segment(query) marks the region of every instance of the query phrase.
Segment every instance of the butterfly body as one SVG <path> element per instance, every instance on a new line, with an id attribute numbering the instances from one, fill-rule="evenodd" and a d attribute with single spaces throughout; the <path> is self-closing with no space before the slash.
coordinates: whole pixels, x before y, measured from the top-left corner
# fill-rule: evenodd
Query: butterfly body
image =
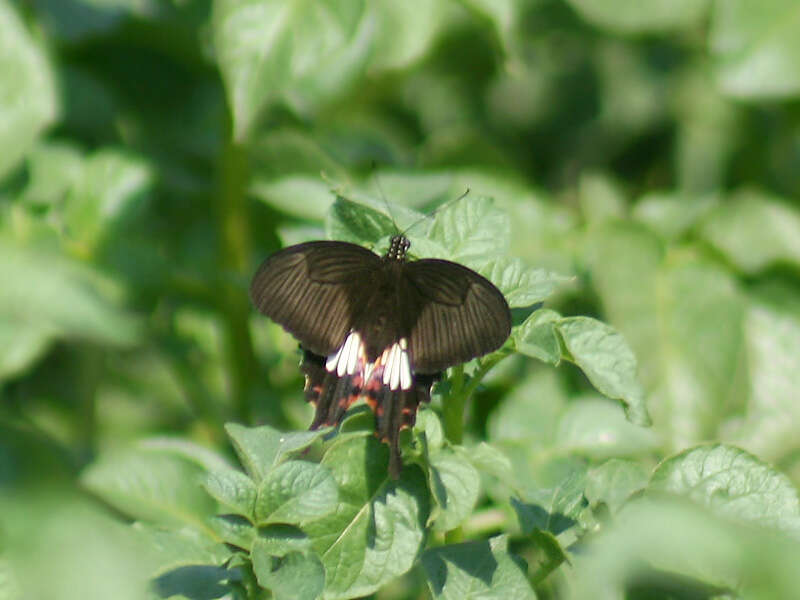
<path id="1" fill-rule="evenodd" d="M 306 398 L 317 406 L 312 428 L 340 423 L 347 408 L 363 395 L 377 416 L 376 434 L 390 445 L 390 472 L 396 477 L 400 468 L 398 437 L 400 429 L 413 425 L 419 403 L 429 401 L 431 386 L 442 370 L 498 349 L 509 335 L 511 324 L 509 308 L 501 292 L 485 278 L 460 264 L 438 259 L 407 260 L 409 240 L 401 235 L 393 237 L 389 249 L 383 258 L 356 244 L 327 241 L 309 242 L 283 249 L 265 260 L 254 277 L 250 291 L 254 305 L 298 339 L 305 352 L 301 369 L 306 376 Z"/>

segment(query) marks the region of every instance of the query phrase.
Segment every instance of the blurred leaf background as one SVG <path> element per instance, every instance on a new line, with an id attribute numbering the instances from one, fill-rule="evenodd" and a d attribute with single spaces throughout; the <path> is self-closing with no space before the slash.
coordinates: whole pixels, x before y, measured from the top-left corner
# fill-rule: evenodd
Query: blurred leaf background
<path id="1" fill-rule="evenodd" d="M 782 472 L 788 490 L 800 483 L 800 89 L 800 9 L 794 0 L 639 0 L 445 0 L 304 2 L 297 0 L 0 0 L 0 598 L 100 598 L 140 598 L 158 557 L 107 508 L 88 495 L 76 477 L 94 458 L 146 437 L 170 436 L 229 453 L 222 425 L 228 421 L 303 430 L 311 420 L 302 396 L 295 341 L 250 309 L 246 287 L 258 261 L 282 245 L 322 236 L 333 187 L 349 198 L 384 195 L 392 202 L 427 210 L 464 192 L 491 197 L 512 219 L 511 255 L 572 278 L 546 305 L 566 315 L 590 315 L 612 324 L 633 346 L 653 419 L 652 430 L 633 427 L 574 370 L 516 356 L 496 371 L 468 408 L 466 435 L 504 450 L 517 478 L 531 478 L 540 490 L 561 482 L 575 461 L 590 467 L 586 498 L 608 478 L 635 491 L 660 459 L 703 442 L 720 441 L 743 448 Z M 599 542 L 601 551 L 569 568 L 574 590 L 612 590 L 639 559 L 674 570 L 693 561 L 702 581 L 728 582 L 708 575 L 721 565 L 752 584 L 750 598 L 790 598 L 798 589 L 788 567 L 798 548 L 767 533 L 724 554 L 739 532 L 685 507 L 653 503 L 639 507 L 628 530 L 613 530 Z M 432 550 L 422 558 L 426 570 L 448 557 Z M 419 597 L 412 584 L 381 598 Z M 557 581 L 537 590 L 561 598 Z M 489 492 L 481 502 L 490 510 L 498 500 Z"/>

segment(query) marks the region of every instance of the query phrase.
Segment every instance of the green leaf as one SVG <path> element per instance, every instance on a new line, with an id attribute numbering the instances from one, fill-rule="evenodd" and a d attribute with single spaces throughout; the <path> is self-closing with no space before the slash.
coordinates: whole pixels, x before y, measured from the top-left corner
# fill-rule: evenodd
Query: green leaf
<path id="1" fill-rule="evenodd" d="M 391 218 L 383 212 L 370 207 L 339 196 L 330 208 L 326 226 L 328 237 L 332 239 L 351 242 L 359 244 L 370 243 L 374 245 L 383 238 L 395 234 L 396 230 Z"/>
<path id="2" fill-rule="evenodd" d="M 217 452 L 207 447 L 183 438 L 163 436 L 142 439 L 137 445 L 142 449 L 173 454 L 189 461 L 201 467 L 204 471 L 223 470 L 233 469 L 229 463 Z M 146 365 L 142 368 L 149 369 L 151 365 Z"/>
<path id="3" fill-rule="evenodd" d="M 431 453 L 429 459 L 430 470 L 429 472 L 430 486 L 435 504 L 435 508 L 431 516 L 435 531 L 448 531 L 461 525 L 470 515 L 477 504 L 480 487 L 480 478 L 479 473 L 464 454 L 454 449 L 444 448 Z"/>
<path id="4" fill-rule="evenodd" d="M 419 211 L 421 207 L 436 206 L 451 200 L 464 190 L 454 192 L 452 172 L 446 171 L 429 171 L 412 168 L 383 167 L 379 169 L 362 183 L 360 189 L 366 194 L 373 193 L 376 188 L 380 191 L 380 197 L 384 198 L 390 202 L 393 211 L 395 206 L 401 206 L 403 211 L 414 210 L 408 215 L 414 219 L 406 223 L 406 217 L 401 215 L 403 222 L 398 224 L 403 228 L 413 225 L 415 221 L 425 216 Z M 413 233 L 417 228 L 413 227 L 408 233 Z"/>
<path id="5" fill-rule="evenodd" d="M 442 448 L 445 444 L 444 432 L 439 418 L 435 411 L 420 407 L 414 427 L 415 431 L 420 431 L 425 434 L 425 438 L 429 452 L 437 451 Z"/>
<path id="6" fill-rule="evenodd" d="M 345 437 L 340 435 L 327 450 L 322 462 L 333 473 L 339 488 L 339 503 L 335 510 L 324 518 L 303 524 L 303 529 L 311 538 L 314 549 L 325 567 L 326 579 L 324 599 L 352 598 L 371 594 L 389 581 L 411 569 L 425 538 L 425 525 L 429 512 L 429 499 L 425 479 L 417 466 L 406 465 L 398 481 L 390 480 L 388 474 L 388 447 L 369 434 L 352 434 Z"/>
<path id="7" fill-rule="evenodd" d="M 421 0 L 412 0 L 403 2 L 384 1 L 371 3 L 372 12 L 379 25 L 370 66 L 371 70 L 392 70 L 405 68 L 425 54 L 438 35 L 447 25 L 448 8 L 444 3 Z"/>
<path id="8" fill-rule="evenodd" d="M 323 590 L 325 582 L 325 571 L 319 559 L 315 555 L 293 552 L 278 558 L 269 555 L 266 550 L 262 548 L 260 540 L 257 540 L 252 551 L 253 569 L 260 585 L 270 590 L 277 600 L 315 600 Z"/>
<path id="9" fill-rule="evenodd" d="M 505 600 L 511 598 L 522 600 L 537 598 L 527 579 L 526 567 L 519 563 L 523 562 L 508 551 L 508 542 L 506 536 L 498 536 L 488 540 L 435 548 L 427 551 L 421 559 L 432 597 L 437 600 Z"/>
<path id="10" fill-rule="evenodd" d="M 5 558 L 0 557 L 0 600 L 18 600 L 22 598 L 22 592 L 10 564 Z"/>
<path id="11" fill-rule="evenodd" d="M 210 525 L 218 538 L 226 544 L 232 545 L 249 551 L 252 547 L 257 535 L 255 528 L 249 520 L 244 517 L 236 515 L 218 515 L 211 520 Z"/>
<path id="12" fill-rule="evenodd" d="M 502 481 L 509 482 L 513 480 L 513 472 L 511 462 L 504 452 L 485 442 L 482 442 L 477 445 L 468 449 L 467 455 L 471 463 L 482 473 L 496 477 Z"/>
<path id="13" fill-rule="evenodd" d="M 0 564 L 5 558 L 11 566 L 22 593 L 12 600 L 45 599 L 72 600 L 96 600 L 112 597 L 116 600 L 141 600 L 147 597 L 147 580 L 160 563 L 160 557 L 151 542 L 105 506 L 78 489 L 71 477 L 56 484 L 54 468 L 63 473 L 64 462 L 50 463 L 34 458 L 42 446 L 28 443 L 25 447 L 25 460 L 31 460 L 33 485 L 18 485 L 19 481 L 5 479 L 0 497 L 0 509 L 2 513 Z M 2 438 L 4 458 L 15 460 L 14 450 L 9 457 L 9 428 L 3 428 Z"/>
<path id="14" fill-rule="evenodd" d="M 149 10 L 153 10 L 152 0 L 70 0 L 66 2 L 58 0 L 37 0 L 36 8 L 41 20 L 47 24 L 48 35 L 70 43 L 78 42 L 97 36 L 111 33 L 126 17 L 128 12 L 137 13 L 144 17 Z"/>
<path id="15" fill-rule="evenodd" d="M 792 0 L 773 0 L 756 6 L 746 0 L 728 0 L 714 4 L 709 43 L 711 50 L 717 61 L 716 77 L 718 84 L 725 93 L 741 98 L 754 99 L 796 96 L 800 91 L 800 41 L 796 34 L 800 18 L 800 7 Z"/>
<path id="16" fill-rule="evenodd" d="M 138 322 L 119 308 L 108 281 L 101 278 L 97 272 L 51 251 L 41 251 L 19 246 L 0 235 L 0 277 L 4 281 L 13 281 L 15 286 L 0 286 L 0 312 L 5 318 L 13 320 L 18 327 L 27 326 L 35 330 L 28 335 L 35 338 L 47 333 L 54 337 L 67 337 L 86 338 L 111 345 L 130 345 L 138 338 Z M 44 344 L 42 339 L 32 341 L 33 345 Z"/>
<path id="17" fill-rule="evenodd" d="M 701 229 L 701 235 L 715 247 L 738 268 L 748 274 L 754 274 L 776 264 L 785 263 L 800 266 L 800 212 L 785 202 L 758 192 L 741 192 L 730 201 L 721 205 L 708 216 Z"/>
<path id="18" fill-rule="evenodd" d="M 532 580 L 535 584 L 546 578 L 549 574 L 563 563 L 569 561 L 567 554 L 555 535 L 547 531 L 536 529 L 530 533 L 531 540 L 541 554 L 541 558 L 538 559 L 539 566 L 538 571 L 534 573 Z"/>
<path id="19" fill-rule="evenodd" d="M 542 269 L 529 268 L 521 259 L 505 256 L 487 261 L 473 260 L 473 264 L 478 272 L 494 283 L 506 297 L 510 307 L 527 307 L 544 300 L 570 278 Z"/>
<path id="20" fill-rule="evenodd" d="M 669 193 L 650 193 L 640 198 L 633 210 L 632 215 L 633 219 L 647 225 L 651 229 L 665 239 L 670 240 L 678 239 L 714 208 L 718 203 L 717 198 L 713 197 L 698 198 L 693 196 L 688 198 Z"/>
<path id="21" fill-rule="evenodd" d="M 81 481 L 84 486 L 123 513 L 137 519 L 170 526 L 188 526 L 211 533 L 205 522 L 214 512 L 214 503 L 203 490 L 199 483 L 203 473 L 198 466 L 179 457 L 166 453 L 132 448 L 103 455 L 82 472 Z"/>
<path id="22" fill-rule="evenodd" d="M 262 481 L 277 464 L 289 453 L 306 448 L 318 438 L 324 432 L 318 431 L 284 433 L 268 426 L 250 428 L 234 423 L 228 423 L 225 427 L 240 460 L 247 471 L 256 482 Z"/>
<path id="23" fill-rule="evenodd" d="M 302 461 L 287 461 L 274 468 L 260 483 L 255 508 L 256 522 L 260 525 L 275 523 L 298 524 L 308 520 L 321 518 L 335 509 L 338 502 L 338 492 L 336 483 L 328 469 L 313 463 Z"/>
<path id="24" fill-rule="evenodd" d="M 634 492 L 646 488 L 649 478 L 649 473 L 642 465 L 630 460 L 624 460 L 613 458 L 588 471 L 585 491 L 585 495 L 591 506 L 596 506 L 601 503 L 605 504 L 613 514 L 617 512 Z"/>
<path id="25" fill-rule="evenodd" d="M 365 9 L 363 0 L 307 3 L 294 0 L 287 2 L 280 0 L 219 0 L 213 4 L 212 27 L 218 63 L 223 76 L 229 104 L 234 117 L 234 138 L 241 141 L 249 134 L 263 108 L 275 101 L 290 100 L 302 109 L 309 109 L 328 100 L 346 87 L 365 64 L 372 34 L 371 24 L 362 17 Z"/>
<path id="26" fill-rule="evenodd" d="M 698 23 L 707 12 L 708 0 L 642 0 L 632 3 L 622 0 L 568 0 L 569 4 L 585 19 L 600 27 L 622 33 L 633 33 L 661 31 L 686 28 Z"/>
<path id="27" fill-rule="evenodd" d="M 604 459 L 612 457 L 633 456 L 655 451 L 660 447 L 660 440 L 654 431 L 637 426 L 628 421 L 615 405 L 603 398 L 595 397 L 574 399 L 562 417 L 557 430 L 556 443 L 559 448 L 589 456 L 596 459 Z"/>
<path id="28" fill-rule="evenodd" d="M 800 405 L 797 401 L 797 391 L 800 387 L 800 310 L 789 310 L 761 301 L 749 306 L 745 319 L 745 332 L 749 393 L 744 415 L 730 423 L 725 439 L 745 448 L 766 460 L 777 461 L 791 454 L 800 444 L 797 434 L 800 424 Z M 796 290 L 789 290 L 793 303 Z"/>
<path id="29" fill-rule="evenodd" d="M 4 148 L 0 156 L 0 181 L 15 167 L 18 161 L 28 152 L 44 129 L 56 119 L 58 108 L 55 81 L 45 53 L 26 29 L 12 5 L 6 0 L 1 0 L 0 5 L 0 148 Z"/>
<path id="30" fill-rule="evenodd" d="M 228 582 L 241 580 L 239 570 L 230 570 L 224 567 L 205 565 L 187 565 L 165 573 L 160 576 L 151 583 L 157 598 L 167 598 L 178 597 L 192 600 L 211 599 L 229 597 L 230 588 Z"/>
<path id="31" fill-rule="evenodd" d="M 149 164 L 141 158 L 126 151 L 114 149 L 104 149 L 86 159 L 82 176 L 69 193 L 64 209 L 64 222 L 69 238 L 80 245 L 82 250 L 91 253 L 116 228 L 123 228 L 140 209 L 154 181 L 154 174 Z"/>
<path id="32" fill-rule="evenodd" d="M 488 426 L 489 438 L 491 442 L 507 441 L 517 443 L 527 448 L 548 448 L 553 444 L 558 423 L 567 401 L 567 397 L 560 381 L 552 368 L 534 373 L 518 383 L 495 411 L 490 416 Z"/>
<path id="33" fill-rule="evenodd" d="M 492 199 L 487 197 L 468 196 L 457 202 L 447 205 L 436 213 L 430 232 L 430 238 L 448 250 L 450 260 L 468 265 L 476 261 L 483 263 L 489 258 L 498 257 L 508 253 L 511 230 L 510 219 L 506 213 L 495 207 Z"/>
<path id="34" fill-rule="evenodd" d="M 286 214 L 307 220 L 322 221 L 333 203 L 334 198 L 329 185 L 316 176 L 291 175 L 266 181 L 257 181 L 251 186 L 250 191 L 254 196 Z"/>
<path id="35" fill-rule="evenodd" d="M 275 524 L 260 528 L 258 533 L 260 549 L 271 556 L 282 557 L 294 552 L 308 552 L 311 548 L 311 540 L 302 530 L 294 526 L 283 524 Z"/>
<path id="36" fill-rule="evenodd" d="M 309 189 L 321 191 L 321 185 L 327 177 L 344 181 L 348 179 L 349 174 L 330 147 L 319 137 L 318 132 L 286 124 L 281 126 L 258 131 L 248 147 L 252 164 L 253 182 L 251 189 L 254 193 L 263 184 L 281 180 L 296 181 L 301 185 L 307 185 Z M 274 198 L 285 210 L 303 211 L 303 207 L 289 206 L 278 198 Z M 330 186 L 326 184 L 325 189 L 328 193 L 328 201 L 332 202 L 335 197 L 330 191 Z M 316 213 L 317 202 L 311 201 L 312 209 Z M 274 199 L 261 198 L 268 202 Z M 324 218 L 324 213 L 317 218 Z"/>
<path id="37" fill-rule="evenodd" d="M 623 217 L 625 213 L 626 199 L 616 182 L 607 175 L 596 173 L 586 173 L 581 176 L 579 183 L 579 200 L 582 213 L 587 223 L 593 224 Z"/>
<path id="38" fill-rule="evenodd" d="M 623 401 L 628 419 L 638 425 L 648 425 L 650 421 L 645 404 L 644 393 L 637 376 L 637 362 L 632 350 L 622 335 L 609 325 L 588 317 L 569 317 L 561 320 L 557 327 L 570 357 L 584 372 L 595 387 L 607 397 Z"/>
<path id="39" fill-rule="evenodd" d="M 531 314 L 522 324 L 512 330 L 512 337 L 516 350 L 521 353 L 554 365 L 558 365 L 562 357 L 562 351 L 560 341 L 557 332 L 557 324 L 562 318 L 560 314 L 550 309 L 539 309 Z"/>
<path id="40" fill-rule="evenodd" d="M 369 432 L 374 431 L 375 423 L 374 414 L 366 404 L 355 405 L 351 410 L 347 411 L 338 429 L 339 433 L 362 432 Z"/>
<path id="41" fill-rule="evenodd" d="M 347 199 L 341 195 L 337 196 L 337 200 L 331 207 L 326 218 L 326 231 L 329 239 L 334 239 L 372 245 L 376 252 L 388 247 L 390 237 L 403 230 L 412 242 L 411 256 L 419 257 L 436 256 L 445 257 L 446 250 L 437 242 L 431 241 L 428 236 L 432 220 L 419 211 L 401 204 L 389 203 L 384 197 L 376 198 L 371 194 L 360 189 L 347 190 Z M 412 181 L 411 188 L 419 184 Z M 402 187 L 402 183 L 396 183 L 396 187 Z M 366 187 L 374 188 L 374 184 Z M 435 253 L 430 253 L 431 248 Z"/>
<path id="42" fill-rule="evenodd" d="M 715 598 L 719 597 L 774 598 L 793 598 L 800 585 L 800 574 L 796 567 L 800 558 L 800 543 L 748 524 L 740 525 L 728 519 L 723 519 L 696 505 L 675 499 L 659 498 L 643 498 L 628 502 L 609 527 L 605 527 L 582 548 L 581 560 L 575 562 L 570 579 L 569 600 L 582 600 L 589 598 L 622 598 L 627 596 L 634 585 L 657 597 Z"/>
<path id="43" fill-rule="evenodd" d="M 28 183 L 23 191 L 22 198 L 27 203 L 38 206 L 54 206 L 61 202 L 72 187 L 82 177 L 84 165 L 84 158 L 81 152 L 74 146 L 66 143 L 49 142 L 39 144 L 31 150 L 27 158 L 29 177 Z"/>
<path id="44" fill-rule="evenodd" d="M 204 533 L 189 527 L 166 529 L 140 522 L 133 525 L 134 529 L 159 556 L 159 565 L 153 577 L 181 567 L 202 564 L 207 564 L 219 566 L 225 563 L 231 556 L 231 551 L 218 541 L 211 539 Z"/>
<path id="45" fill-rule="evenodd" d="M 716 444 L 689 449 L 662 462 L 652 475 L 647 491 L 664 491 L 685 496 L 721 515 L 768 526 L 780 527 L 786 522 L 795 522 L 800 516 L 800 499 L 796 490 L 787 476 L 777 471 L 746 451 L 730 446 Z"/>
<path id="46" fill-rule="evenodd" d="M 545 531 L 558 535 L 577 525 L 582 512 L 585 508 L 584 492 L 586 484 L 586 474 L 585 469 L 573 473 L 557 485 L 551 488 L 539 488 L 528 483 L 523 493 L 522 501 L 512 497 L 512 505 L 517 513 L 523 533 L 527 534 L 535 530 Z"/>
<path id="47" fill-rule="evenodd" d="M 740 138 L 744 106 L 729 98 L 711 81 L 711 66 L 705 58 L 693 60 L 673 93 L 670 110 L 676 113 L 678 120 L 674 150 L 677 187 L 684 199 L 682 203 L 687 211 L 683 219 L 689 221 L 705 209 L 704 205 L 716 203 L 718 192 L 727 188 L 726 181 L 737 143 Z M 666 191 L 666 197 L 675 193 Z"/>
<path id="48" fill-rule="evenodd" d="M 514 28 L 517 22 L 518 18 L 517 14 L 521 5 L 515 0 L 460 0 L 460 2 L 491 24 L 495 30 L 496 37 L 503 42 L 506 51 L 510 53 L 515 50 L 513 43 Z"/>
<path id="49" fill-rule="evenodd" d="M 603 227 L 589 238 L 586 249 L 592 280 L 610 321 L 630 342 L 640 363 L 640 374 L 649 393 L 648 404 L 657 428 L 670 447 L 679 448 L 714 436 L 727 407 L 744 401 L 743 394 L 747 389 L 741 364 L 743 303 L 735 282 L 729 273 L 713 262 L 687 250 L 672 252 L 666 259 L 661 243 L 655 235 L 639 225 L 626 224 Z"/>
<path id="50" fill-rule="evenodd" d="M 235 514 L 249 518 L 253 517 L 257 493 L 255 483 L 242 472 L 232 469 L 216 470 L 208 474 L 205 481 L 205 490 L 221 504 L 229 509 Z"/>
<path id="51" fill-rule="evenodd" d="M 52 336 L 47 328 L 38 327 L 32 323 L 22 323 L 4 319 L 0 319 L 0 381 L 23 372 L 38 359 L 43 355 L 51 342 Z"/>

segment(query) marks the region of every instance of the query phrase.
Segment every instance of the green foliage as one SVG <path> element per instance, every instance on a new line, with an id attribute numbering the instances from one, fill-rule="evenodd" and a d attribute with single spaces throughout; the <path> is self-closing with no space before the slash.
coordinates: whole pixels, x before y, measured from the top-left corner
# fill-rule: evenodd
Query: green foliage
<path id="1" fill-rule="evenodd" d="M 324 0 L 0 0 L 0 586 L 0 599 L 232 599 L 578 598 L 796 598 L 800 583 L 800 402 L 800 203 L 798 6 L 794 0 L 601 0 Z M 259 261 L 283 245 L 324 237 L 359 243 L 381 254 L 399 229 L 411 239 L 411 255 L 456 260 L 493 280 L 512 306 L 514 328 L 503 349 L 446 372 L 411 430 L 400 437 L 405 467 L 398 481 L 388 477 L 388 447 L 374 438 L 372 413 L 359 402 L 337 430 L 306 431 L 312 412 L 304 401 L 296 341 L 250 308 L 246 288 Z"/>

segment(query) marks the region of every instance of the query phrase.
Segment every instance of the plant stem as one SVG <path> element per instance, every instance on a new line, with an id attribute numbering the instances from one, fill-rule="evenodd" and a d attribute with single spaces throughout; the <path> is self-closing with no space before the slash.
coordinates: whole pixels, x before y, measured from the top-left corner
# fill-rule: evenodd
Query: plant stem
<path id="1" fill-rule="evenodd" d="M 464 377 L 463 366 L 459 365 L 451 370 L 451 375 L 450 379 L 451 387 L 450 395 L 445 400 L 443 408 L 444 426 L 444 431 L 446 439 L 453 444 L 461 444 L 463 440 L 463 415 L 466 398 L 467 397 L 464 393 Z"/>
<path id="2" fill-rule="evenodd" d="M 77 362 L 77 371 L 81 373 L 74 391 L 78 396 L 79 406 L 76 417 L 79 460 L 84 461 L 89 460 L 95 450 L 97 422 L 97 415 L 96 396 L 103 365 L 102 354 L 97 348 L 87 345 L 78 349 L 75 355 Z"/>
<path id="3" fill-rule="evenodd" d="M 245 289 L 236 283 L 248 275 L 251 252 L 251 235 L 246 200 L 246 189 L 249 172 L 248 155 L 245 147 L 229 142 L 224 149 L 220 161 L 221 171 L 220 192 L 216 196 L 221 247 L 220 256 L 222 277 L 220 302 L 226 331 L 227 353 L 232 395 L 237 419 L 245 423 L 250 422 L 253 412 L 252 408 L 253 386 L 257 370 L 257 364 L 249 328 L 249 300 Z"/>
<path id="4" fill-rule="evenodd" d="M 496 352 L 481 362 L 473 375 L 468 382 L 465 381 L 463 365 L 452 368 L 450 375 L 451 390 L 444 402 L 443 411 L 443 424 L 445 436 L 450 443 L 455 445 L 463 443 L 464 419 L 464 411 L 467 400 L 472 394 L 488 371 L 503 359 L 507 357 L 510 353 Z M 452 544 L 461 542 L 464 538 L 464 530 L 459 527 L 445 533 L 445 544 Z"/>

